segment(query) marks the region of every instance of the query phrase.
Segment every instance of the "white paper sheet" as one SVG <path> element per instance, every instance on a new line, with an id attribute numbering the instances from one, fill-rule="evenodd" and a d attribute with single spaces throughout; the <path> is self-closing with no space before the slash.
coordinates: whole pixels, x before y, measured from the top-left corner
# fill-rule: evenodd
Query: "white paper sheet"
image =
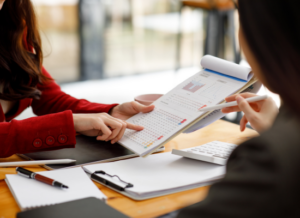
<path id="1" fill-rule="evenodd" d="M 105 200 L 106 197 L 97 187 L 90 179 L 83 170 L 82 168 L 78 167 L 79 168 L 66 169 L 43 172 L 38 173 L 50 178 L 54 179 L 68 186 L 70 189 L 60 189 L 40 182 L 35 180 L 23 177 L 19 175 L 6 175 L 6 181 L 19 206 L 21 209 L 37 207 L 61 203 L 69 201 L 74 200 L 90 197 L 95 197 L 99 199 Z"/>

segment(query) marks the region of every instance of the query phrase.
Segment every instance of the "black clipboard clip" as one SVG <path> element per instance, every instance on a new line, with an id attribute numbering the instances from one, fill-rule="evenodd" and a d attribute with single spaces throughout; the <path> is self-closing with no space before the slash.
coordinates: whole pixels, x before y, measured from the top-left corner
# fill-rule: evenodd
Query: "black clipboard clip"
<path id="1" fill-rule="evenodd" d="M 105 173 L 107 172 L 101 171 L 95 171 L 91 176 L 91 178 L 95 180 L 113 188 L 120 191 L 124 191 L 126 187 L 127 188 L 133 187 L 133 184 L 129 183 L 126 182 L 121 179 L 120 178 L 120 177 L 116 175 L 112 175 Z M 116 177 L 122 182 L 126 184 L 126 186 L 124 187 L 122 187 L 116 184 L 101 177 L 96 174 L 108 175 L 106 176 L 112 177 L 110 178 Z"/>

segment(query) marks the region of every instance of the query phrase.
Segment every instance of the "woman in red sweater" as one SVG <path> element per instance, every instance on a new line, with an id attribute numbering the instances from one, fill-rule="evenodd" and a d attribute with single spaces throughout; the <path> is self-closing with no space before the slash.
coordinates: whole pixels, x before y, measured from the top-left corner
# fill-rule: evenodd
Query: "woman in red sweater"
<path id="1" fill-rule="evenodd" d="M 119 105 L 115 104 L 109 105 L 103 104 L 91 103 L 85 100 L 79 100 L 62 92 L 60 88 L 53 80 L 49 74 L 42 66 L 43 58 L 43 54 L 41 50 L 41 42 L 36 23 L 33 7 L 30 0 L 10 0 L 5 2 L 5 0 L 0 0 L 0 157 L 7 157 L 17 153 L 25 153 L 63 148 L 71 148 L 75 146 L 76 142 L 76 132 L 89 136 L 95 136 L 99 140 L 111 141 L 111 143 L 117 142 L 123 135 L 126 128 L 142 131 L 143 127 L 127 123 L 123 121 L 140 112 L 149 112 L 153 110 L 154 106 L 150 106 L 146 107 L 135 102 L 130 102 Z M 12 119 L 18 116 L 25 108 L 32 106 L 34 113 L 39 116 L 19 121 Z"/>

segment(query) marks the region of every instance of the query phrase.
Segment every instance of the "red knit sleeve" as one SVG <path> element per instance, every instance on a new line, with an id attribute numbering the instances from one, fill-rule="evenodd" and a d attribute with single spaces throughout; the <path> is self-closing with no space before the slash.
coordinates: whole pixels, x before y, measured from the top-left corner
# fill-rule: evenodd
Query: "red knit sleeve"
<path id="1" fill-rule="evenodd" d="M 74 130 L 73 117 L 71 111 L 65 111 L 65 112 L 30 118 L 22 120 L 13 120 L 10 122 L 4 122 L 0 123 L 0 157 L 8 157 L 16 153 L 29 153 L 37 151 L 50 150 L 64 148 L 74 148 L 76 141 L 76 134 Z"/>
<path id="2" fill-rule="evenodd" d="M 52 82 L 48 82 L 42 85 L 39 85 L 38 88 L 42 93 L 41 100 L 33 100 L 32 105 L 33 110 L 36 115 L 45 115 L 45 114 L 61 112 L 66 110 L 70 110 L 74 113 L 97 113 L 104 112 L 108 113 L 110 109 L 111 109 L 118 104 L 104 104 L 92 103 L 86 100 L 81 99 L 77 99 L 61 91 L 60 87 L 53 81 Z M 43 68 L 43 72 L 47 77 L 51 78 L 48 72 Z"/>
<path id="3" fill-rule="evenodd" d="M 32 99 L 32 107 L 35 114 L 40 116 L 22 120 L 13 120 L 10 122 L 0 122 L 0 157 L 7 157 L 17 153 L 27 153 L 64 148 L 73 148 L 76 143 L 76 137 L 75 133 L 72 113 L 94 113 L 107 112 L 118 104 L 111 104 L 113 105 L 92 103 L 85 100 L 80 100 L 70 96 L 61 91 L 60 87 L 53 81 L 42 84 L 37 87 L 42 93 L 40 100 Z M 26 41 L 26 33 L 24 33 L 24 43 L 27 47 L 25 48 L 32 51 L 32 47 L 29 46 Z M 43 74 L 50 78 L 52 78 L 47 71 L 43 68 Z"/>

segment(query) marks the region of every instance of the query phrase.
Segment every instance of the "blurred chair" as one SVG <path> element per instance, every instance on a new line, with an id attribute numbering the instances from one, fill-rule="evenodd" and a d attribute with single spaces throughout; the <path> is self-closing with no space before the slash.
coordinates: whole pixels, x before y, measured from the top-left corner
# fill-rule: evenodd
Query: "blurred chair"
<path id="1" fill-rule="evenodd" d="M 231 0 L 181 0 L 180 12 L 179 19 L 179 30 L 177 38 L 176 61 L 176 70 L 180 69 L 181 53 L 181 41 L 182 37 L 181 24 L 182 11 L 184 7 L 188 6 L 194 8 L 199 8 L 207 11 L 206 26 L 206 34 L 204 46 L 204 55 L 208 54 L 222 58 L 224 58 L 225 46 L 225 37 L 227 33 L 231 42 L 234 55 L 234 62 L 239 63 L 241 58 L 240 53 L 237 49 L 236 44 L 235 30 L 234 19 L 234 12 L 235 6 Z"/>

